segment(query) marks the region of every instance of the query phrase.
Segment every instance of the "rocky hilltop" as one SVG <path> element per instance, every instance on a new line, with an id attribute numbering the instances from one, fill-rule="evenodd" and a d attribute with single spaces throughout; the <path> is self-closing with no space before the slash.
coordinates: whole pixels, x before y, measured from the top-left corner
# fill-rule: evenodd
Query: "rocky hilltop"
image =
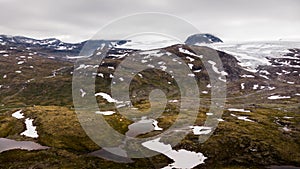
<path id="1" fill-rule="evenodd" d="M 207 43 L 205 44 L 210 43 L 223 43 L 223 41 L 217 37 L 213 35 L 209 34 L 196 34 L 189 36 L 185 42 L 185 44 L 189 45 L 193 45 Z"/>

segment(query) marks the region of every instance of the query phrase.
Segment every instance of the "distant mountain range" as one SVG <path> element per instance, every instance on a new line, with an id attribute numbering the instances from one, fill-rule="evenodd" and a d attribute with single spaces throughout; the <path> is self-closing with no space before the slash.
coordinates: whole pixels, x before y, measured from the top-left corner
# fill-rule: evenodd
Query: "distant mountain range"
<path id="1" fill-rule="evenodd" d="M 86 46 L 84 55 L 90 55 L 102 44 L 107 44 L 112 47 L 113 46 L 119 46 L 120 49 L 124 45 L 131 40 L 89 40 L 78 43 L 65 43 L 58 39 L 54 38 L 43 39 L 41 40 L 20 36 L 0 35 L 0 49 L 14 48 L 18 48 L 20 50 L 29 50 L 38 51 L 42 55 L 46 55 L 50 53 L 55 54 L 53 57 L 71 56 L 75 56 L 79 55 L 84 45 L 88 43 Z M 207 43 L 222 42 L 222 40 L 210 34 L 196 34 L 187 38 L 185 42 L 187 44 L 196 44 Z"/>
<path id="2" fill-rule="evenodd" d="M 128 42 L 124 40 L 91 40 L 85 41 L 78 43 L 66 43 L 61 41 L 61 40 L 54 38 L 44 39 L 40 40 L 21 36 L 16 36 L 0 35 L 0 49 L 4 50 L 9 48 L 13 49 L 14 48 L 18 48 L 18 50 L 28 50 L 37 51 L 42 55 L 46 55 L 51 53 L 54 57 L 71 56 L 75 56 L 79 55 L 84 45 L 88 42 L 89 44 L 89 48 L 84 51 L 88 52 L 84 54 L 89 55 L 91 54 L 102 44 L 108 44 L 111 46 L 118 44 L 122 44 Z"/>

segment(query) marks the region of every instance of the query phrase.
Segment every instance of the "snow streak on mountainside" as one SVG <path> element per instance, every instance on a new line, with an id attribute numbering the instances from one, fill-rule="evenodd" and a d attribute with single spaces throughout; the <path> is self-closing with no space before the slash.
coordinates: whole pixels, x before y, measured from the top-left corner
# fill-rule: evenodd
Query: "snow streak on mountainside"
<path id="1" fill-rule="evenodd" d="M 257 71 L 258 66 L 263 65 L 272 65 L 271 60 L 274 59 L 278 58 L 293 59 L 300 60 L 300 58 L 296 56 L 294 57 L 288 56 L 284 56 L 289 53 L 291 52 L 287 49 L 291 49 L 300 48 L 300 42 L 278 41 L 273 41 L 271 42 L 255 42 L 233 43 L 225 43 L 203 44 L 198 44 L 200 45 L 204 45 L 212 48 L 218 50 L 225 52 L 232 55 L 236 57 L 240 62 L 239 64 L 246 69 L 250 71 L 255 72 Z M 275 64 L 274 67 L 276 67 Z"/>

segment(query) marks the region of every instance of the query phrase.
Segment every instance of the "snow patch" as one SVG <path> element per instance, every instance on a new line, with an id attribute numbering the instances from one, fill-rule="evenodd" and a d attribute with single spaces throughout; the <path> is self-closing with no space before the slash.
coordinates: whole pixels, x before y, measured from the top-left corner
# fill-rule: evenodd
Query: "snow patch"
<path id="1" fill-rule="evenodd" d="M 20 61 L 16 63 L 19 65 L 20 65 L 26 62 L 24 61 Z"/>
<path id="2" fill-rule="evenodd" d="M 272 95 L 274 96 L 270 96 L 267 98 L 271 100 L 282 99 L 287 99 L 292 97 L 288 96 L 284 96 L 276 95 Z"/>
<path id="3" fill-rule="evenodd" d="M 193 53 L 188 50 L 181 48 L 179 48 L 179 52 L 192 56 L 198 57 L 200 58 L 204 57 L 201 55 L 197 55 Z"/>
<path id="4" fill-rule="evenodd" d="M 20 134 L 22 135 L 33 138 L 38 138 L 39 134 L 38 136 L 36 129 L 36 126 L 33 126 L 33 119 L 27 118 L 25 121 L 26 126 L 26 130 L 22 133 Z"/>
<path id="5" fill-rule="evenodd" d="M 19 119 L 20 119 L 24 118 L 24 114 L 22 112 L 21 114 L 22 110 L 19 110 L 17 111 L 16 112 L 12 114 L 12 117 Z"/>
<path id="6" fill-rule="evenodd" d="M 242 90 L 245 89 L 245 83 L 241 83 L 241 88 Z"/>
<path id="7" fill-rule="evenodd" d="M 217 74 L 221 74 L 223 76 L 228 75 L 228 73 L 224 71 L 222 71 L 220 72 L 216 66 L 216 63 L 213 61 L 209 60 L 208 63 L 210 63 L 212 66 L 213 71 L 217 73 Z"/>
<path id="8" fill-rule="evenodd" d="M 231 111 L 242 112 L 252 112 L 249 110 L 242 109 L 234 108 L 230 108 L 227 110 Z"/>
<path id="9" fill-rule="evenodd" d="M 109 95 L 107 93 L 99 92 L 100 93 L 96 93 L 95 96 L 100 96 L 104 98 L 107 102 L 112 103 L 113 103 L 118 101 L 114 99 Z"/>
<path id="10" fill-rule="evenodd" d="M 192 62 L 196 60 L 188 56 L 185 58 L 191 61 L 189 62 Z"/>
<path id="11" fill-rule="evenodd" d="M 152 123 L 154 127 L 155 132 L 156 131 L 160 131 L 164 129 L 158 126 L 158 121 L 154 120 L 153 119 L 153 123 Z"/>
<path id="12" fill-rule="evenodd" d="M 195 136 L 196 135 L 205 135 L 211 133 L 212 129 L 211 127 L 199 126 L 190 126 L 190 127 L 192 130 Z"/>
<path id="13" fill-rule="evenodd" d="M 114 111 L 97 111 L 94 113 L 98 114 L 105 115 L 111 115 L 115 113 Z"/>
<path id="14" fill-rule="evenodd" d="M 255 84 L 253 87 L 254 90 L 257 90 L 259 86 L 260 85 Z"/>
<path id="15" fill-rule="evenodd" d="M 238 116 L 234 114 L 229 114 L 232 116 L 237 118 L 237 119 L 249 122 L 255 122 L 252 120 L 248 119 L 248 117 L 246 116 Z"/>
<path id="16" fill-rule="evenodd" d="M 245 75 L 241 75 L 241 77 L 246 78 L 252 78 L 256 77 L 252 75 L 248 75 L 244 74 Z"/>
<path id="17" fill-rule="evenodd" d="M 87 93 L 82 89 L 80 89 L 81 97 L 84 97 Z"/>

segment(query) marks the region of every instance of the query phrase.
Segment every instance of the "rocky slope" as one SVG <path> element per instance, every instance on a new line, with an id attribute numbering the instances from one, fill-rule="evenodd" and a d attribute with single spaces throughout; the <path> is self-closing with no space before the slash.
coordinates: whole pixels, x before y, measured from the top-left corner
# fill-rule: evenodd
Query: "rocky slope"
<path id="1" fill-rule="evenodd" d="M 266 58 L 246 57 L 241 58 L 241 52 L 231 51 L 232 47 L 214 46 L 223 64 L 224 72 L 222 73 L 215 69 L 213 59 L 205 52 L 208 47 L 203 47 L 187 45 L 175 45 L 160 49 L 146 51 L 112 48 L 100 64 L 92 60 L 74 67 L 74 58 L 69 59 L 65 56 L 73 56 L 81 50 L 83 44 L 66 44 L 54 39 L 50 40 L 35 40 L 28 38 L 24 38 L 1 36 L 0 48 L 0 137 L 21 141 L 32 141 L 51 148 L 37 151 L 15 150 L 5 151 L 0 154 L 0 168 L 147 168 L 161 168 L 170 165 L 173 161 L 163 154 L 149 158 L 141 159 L 132 159 L 132 163 L 119 163 L 89 155 L 102 148 L 91 141 L 82 129 L 74 111 L 72 96 L 72 75 L 75 70 L 86 72 L 83 76 L 94 76 L 96 80 L 96 93 L 101 93 L 111 94 L 110 88 L 112 83 L 118 85 L 123 79 L 114 79 L 114 74 L 118 67 L 129 55 L 138 54 L 143 58 L 140 62 L 150 63 L 155 56 L 163 56 L 168 53 L 174 54 L 181 59 L 173 62 L 188 65 L 193 75 L 186 75 L 196 79 L 199 88 L 201 103 L 195 126 L 202 127 L 207 116 L 211 116 L 209 109 L 211 102 L 211 82 L 207 72 L 209 68 L 217 75 L 223 74 L 226 78 L 227 95 L 224 113 L 216 130 L 208 140 L 201 145 L 198 141 L 198 135 L 191 129 L 186 129 L 188 134 L 174 149 L 202 153 L 206 158 L 203 164 L 199 164 L 194 168 L 266 168 L 273 165 L 283 165 L 300 166 L 300 107 L 299 48 L 285 46 L 285 52 L 280 55 L 267 54 Z M 168 64 L 161 64 L 157 62 L 144 71 L 134 76 L 130 86 L 130 93 L 133 106 L 141 110 L 147 110 L 150 106 L 148 97 L 151 90 L 158 88 L 165 92 L 169 101 L 161 117 L 157 119 L 158 125 L 163 130 L 155 130 L 138 136 L 145 137 L 156 135 L 165 131 L 175 122 L 179 112 L 180 92 L 174 78 L 163 71 L 169 69 Z M 115 112 L 110 115 L 103 115 L 107 122 L 116 130 L 123 134 L 129 131 L 128 126 L 135 123 L 119 114 L 115 104 L 98 95 L 97 99 L 100 110 Z M 32 119 L 39 137 L 33 138 L 20 135 L 26 128 L 25 122 L 26 117 Z M 246 61 L 263 61 L 267 60 L 268 64 L 260 64 L 255 67 L 249 67 Z M 17 110 L 22 110 L 24 118 L 18 119 L 12 116 Z M 77 91 L 80 97 L 85 97 L 90 93 L 84 88 Z M 101 49 L 97 50 L 91 58 L 97 58 Z M 64 50 L 58 50 L 58 46 L 65 46 Z M 93 67 L 97 67 L 98 73 L 93 72 Z M 264 49 L 258 45 L 257 49 Z M 247 49 L 248 55 L 252 51 Z M 149 86 L 149 82 L 154 83 Z"/>

